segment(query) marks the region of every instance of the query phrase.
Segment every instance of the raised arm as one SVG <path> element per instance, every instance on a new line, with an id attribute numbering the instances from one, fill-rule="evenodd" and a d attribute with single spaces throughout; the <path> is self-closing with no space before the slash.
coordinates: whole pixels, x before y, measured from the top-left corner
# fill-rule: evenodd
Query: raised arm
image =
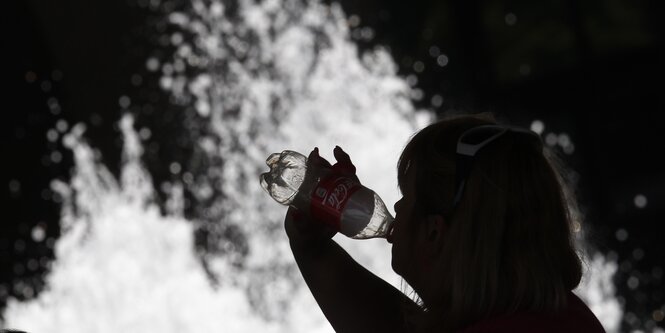
<path id="1" fill-rule="evenodd" d="M 418 307 L 401 292 L 360 265 L 331 238 L 334 233 L 317 226 L 315 221 L 305 221 L 305 216 L 299 216 L 294 209 L 290 207 L 285 220 L 285 226 L 296 262 L 305 281 L 327 319 L 338 333 L 355 332 L 404 332 L 404 305 L 414 308 Z"/>

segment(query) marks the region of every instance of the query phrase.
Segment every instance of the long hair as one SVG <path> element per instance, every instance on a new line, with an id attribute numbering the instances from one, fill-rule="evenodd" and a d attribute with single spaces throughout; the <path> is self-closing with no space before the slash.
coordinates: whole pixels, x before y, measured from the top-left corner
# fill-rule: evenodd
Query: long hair
<path id="1" fill-rule="evenodd" d="M 559 162 L 551 151 L 539 141 L 527 135 L 510 131 L 485 147 L 474 158 L 462 197 L 457 207 L 451 209 L 455 189 L 456 143 L 462 132 L 477 126 L 497 123 L 489 113 L 454 117 L 437 122 L 418 132 L 405 147 L 398 164 L 398 183 L 404 184 L 406 170 L 410 164 L 415 164 L 415 215 L 410 221 L 416 221 L 427 214 L 442 214 L 448 227 L 432 275 L 426 280 L 429 304 L 424 304 L 424 312 L 406 319 L 418 330 L 452 332 L 489 317 L 520 311 L 556 311 L 565 307 L 568 293 L 579 284 L 582 274 L 582 264 L 575 245 L 575 230 L 579 229 L 575 214 L 576 210 L 575 200 L 567 185 Z"/>

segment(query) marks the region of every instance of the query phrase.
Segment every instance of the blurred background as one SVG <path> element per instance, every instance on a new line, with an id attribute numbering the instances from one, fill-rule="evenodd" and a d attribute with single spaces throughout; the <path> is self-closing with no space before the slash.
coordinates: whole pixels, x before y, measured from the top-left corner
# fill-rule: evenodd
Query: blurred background
<path id="1" fill-rule="evenodd" d="M 591 247 L 618 265 L 612 281 L 624 312 L 619 331 L 662 331 L 665 314 L 664 269 L 665 166 L 662 157 L 665 129 L 663 27 L 664 2 L 656 0 L 514 1 L 489 0 L 345 1 L 339 2 L 351 42 L 357 46 L 357 58 L 380 47 L 394 59 L 396 75 L 409 85 L 407 98 L 417 110 L 429 110 L 436 115 L 490 111 L 509 123 L 539 130 L 549 144 L 560 151 L 576 174 L 579 194 L 588 227 L 587 238 Z M 168 198 L 167 185 L 202 172 L 213 162 L 202 160 L 195 144 L 207 131 L 191 118 L 202 110 L 189 99 L 180 98 L 164 80 L 174 69 L 164 69 L 182 41 L 192 38 L 192 30 L 177 34 L 178 27 L 164 18 L 175 12 L 187 12 L 194 2 L 214 7 L 212 1 L 156 0 L 94 1 L 70 0 L 51 2 L 29 0 L 10 2 L 2 12 L 5 35 L 3 82 L 4 129 L 3 216 L 0 234 L 0 309 L 3 313 L 9 299 L 27 302 L 40 296 L 54 258 L 54 246 L 60 236 L 60 214 L 63 200 L 51 187 L 53 179 L 69 183 L 74 163 L 72 151 L 63 147 L 61 136 L 78 123 L 86 124 L 85 138 L 111 173 L 120 176 L 123 139 L 118 123 L 123 114 L 132 113 L 144 145 L 143 163 L 152 178 L 157 204 L 163 208 Z M 251 243 L 241 229 L 227 226 L 220 230 L 203 227 L 194 230 L 196 247 L 209 252 L 231 253 L 237 265 L 243 262 Z M 184 216 L 190 219 L 214 219 L 202 207 L 197 195 L 185 190 L 183 202 Z M 226 20 L 232 25 L 242 2 L 222 1 Z M 175 60 L 175 71 L 196 75 L 202 67 L 190 66 L 179 70 Z M 231 243 L 232 247 L 216 248 L 219 238 Z M 213 201 L 225 195 L 222 191 L 207 199 Z"/>

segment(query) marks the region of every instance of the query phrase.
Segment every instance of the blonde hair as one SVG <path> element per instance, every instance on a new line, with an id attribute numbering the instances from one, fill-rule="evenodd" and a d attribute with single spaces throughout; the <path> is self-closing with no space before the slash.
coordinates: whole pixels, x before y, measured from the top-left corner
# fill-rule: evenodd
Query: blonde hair
<path id="1" fill-rule="evenodd" d="M 574 196 L 567 186 L 558 161 L 549 149 L 533 136 L 512 132 L 507 133 L 485 147 L 474 157 L 462 197 L 457 207 L 451 208 L 455 190 L 456 148 L 457 140 L 464 131 L 480 125 L 497 124 L 491 114 L 455 116 L 438 122 L 419 131 L 405 147 L 398 164 L 398 183 L 403 186 L 408 165 L 415 165 L 415 215 L 410 221 L 416 221 L 430 213 L 444 216 L 447 228 L 434 269 L 435 273 L 427 279 L 428 304 L 424 304 L 425 311 L 418 314 L 409 313 L 407 319 L 415 330 L 452 332 L 489 317 L 519 311 L 556 311 L 565 307 L 568 293 L 579 284 L 582 274 L 582 264 L 575 245 L 574 229 L 576 208 Z"/>

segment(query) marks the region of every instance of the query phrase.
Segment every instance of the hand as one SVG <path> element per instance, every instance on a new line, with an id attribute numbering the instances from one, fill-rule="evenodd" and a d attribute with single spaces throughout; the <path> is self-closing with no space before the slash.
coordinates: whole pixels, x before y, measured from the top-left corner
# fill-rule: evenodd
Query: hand
<path id="1" fill-rule="evenodd" d="M 336 146 L 333 151 L 334 156 L 337 162 L 333 165 L 319 155 L 318 147 L 314 148 L 307 158 L 308 173 L 312 175 L 318 175 L 322 174 L 321 169 L 329 169 L 331 174 L 349 176 L 360 184 L 360 182 L 356 174 L 356 168 L 351 161 L 349 155 L 338 146 Z"/>
<path id="2" fill-rule="evenodd" d="M 285 230 L 291 242 L 292 246 L 303 247 L 301 246 L 310 247 L 323 243 L 326 239 L 330 239 L 336 234 L 337 230 L 322 221 L 318 221 L 312 218 L 309 211 L 309 207 L 304 207 L 300 210 L 293 207 L 289 207 L 285 219 Z M 337 162 L 333 165 L 319 155 L 318 148 L 316 148 L 309 154 L 307 162 L 308 170 L 308 176 L 313 177 L 324 174 L 333 174 L 349 176 L 360 183 L 355 173 L 356 169 L 352 163 L 348 154 L 343 151 L 339 146 L 336 146 L 333 152 Z"/>

